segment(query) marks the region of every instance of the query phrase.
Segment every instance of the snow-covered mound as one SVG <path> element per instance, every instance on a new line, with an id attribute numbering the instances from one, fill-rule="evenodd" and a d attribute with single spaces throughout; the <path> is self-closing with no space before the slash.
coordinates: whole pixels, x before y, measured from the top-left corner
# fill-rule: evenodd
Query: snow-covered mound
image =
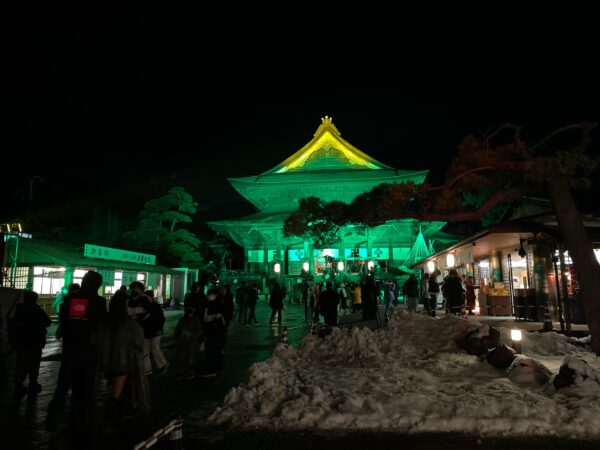
<path id="1" fill-rule="evenodd" d="M 507 370 L 496 369 L 485 362 L 485 358 L 469 355 L 455 344 L 470 331 L 476 328 L 478 324 L 451 316 L 442 319 L 399 313 L 394 316 L 387 329 L 374 332 L 367 329 L 336 329 L 324 339 L 308 335 L 298 349 L 279 345 L 271 359 L 253 365 L 249 370 L 248 382 L 230 391 L 225 399 L 224 406 L 216 410 L 208 420 L 214 424 L 230 424 L 241 427 L 258 427 L 288 429 L 377 429 L 401 432 L 459 432 L 496 435 L 523 434 L 600 437 L 600 389 L 578 394 L 579 384 L 558 392 L 551 384 L 518 384 L 509 379 Z M 600 366 L 595 357 L 569 338 L 553 333 L 539 334 L 527 333 L 522 344 L 524 354 L 556 373 L 565 355 L 573 355 L 586 360 L 594 369 Z M 510 345 L 510 331 L 499 328 L 502 343 Z"/>

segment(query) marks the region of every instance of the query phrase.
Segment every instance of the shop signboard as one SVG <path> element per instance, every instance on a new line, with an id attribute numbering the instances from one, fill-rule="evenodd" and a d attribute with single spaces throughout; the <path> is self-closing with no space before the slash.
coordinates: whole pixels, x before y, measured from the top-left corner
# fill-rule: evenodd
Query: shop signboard
<path id="1" fill-rule="evenodd" d="M 156 256 L 154 255 L 147 254 L 112 248 L 89 244 L 84 244 L 84 257 L 108 260 L 140 264 L 155 265 L 156 263 Z"/>

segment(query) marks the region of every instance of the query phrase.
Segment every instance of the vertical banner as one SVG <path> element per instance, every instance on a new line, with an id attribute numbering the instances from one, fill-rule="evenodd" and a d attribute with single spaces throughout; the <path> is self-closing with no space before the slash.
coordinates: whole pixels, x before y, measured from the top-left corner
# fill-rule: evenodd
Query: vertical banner
<path id="1" fill-rule="evenodd" d="M 130 283 L 137 280 L 137 272 L 123 271 L 122 278 L 122 285 L 129 287 Z"/>
<path id="2" fill-rule="evenodd" d="M 161 274 L 149 272 L 147 277 L 146 288 L 149 289 L 156 289 L 158 286 L 158 279 L 160 275 Z"/>
<path id="3" fill-rule="evenodd" d="M 103 285 L 106 286 L 113 286 L 114 284 L 115 274 L 114 270 L 106 269 L 98 269 L 97 272 L 102 276 L 103 280 Z"/>

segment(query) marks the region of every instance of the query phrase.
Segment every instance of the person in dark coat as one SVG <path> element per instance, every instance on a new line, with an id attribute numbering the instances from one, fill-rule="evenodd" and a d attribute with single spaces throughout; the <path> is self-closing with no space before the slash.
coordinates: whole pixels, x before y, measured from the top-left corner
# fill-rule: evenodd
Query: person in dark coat
<path id="1" fill-rule="evenodd" d="M 396 297 L 395 286 L 392 281 L 386 281 L 383 286 L 384 295 L 383 293 L 385 308 L 385 315 L 386 321 L 389 320 L 389 315 L 393 305 L 396 303 Z"/>
<path id="2" fill-rule="evenodd" d="M 145 338 L 144 353 L 144 366 L 146 375 L 150 375 L 152 372 L 150 356 L 150 340 L 154 333 L 154 327 L 151 316 L 151 301 L 145 294 L 145 288 L 143 283 L 139 281 L 135 281 L 129 284 L 128 314 L 133 317 L 143 329 Z"/>
<path id="3" fill-rule="evenodd" d="M 111 419 L 121 420 L 123 411 L 128 408 L 147 415 L 150 407 L 148 382 L 144 373 L 143 360 L 145 339 L 143 329 L 132 316 L 128 314 L 127 294 L 119 290 L 110 301 L 108 320 L 104 321 L 95 334 L 95 341 L 98 347 L 98 351 L 100 368 L 107 378 L 112 381 L 111 394 L 104 416 L 102 428 L 107 428 Z M 127 391 L 127 397 L 122 397 L 126 385 L 130 385 Z"/>
<path id="4" fill-rule="evenodd" d="M 226 309 L 224 303 L 219 300 L 219 291 L 216 289 L 209 289 L 207 293 L 207 305 L 204 311 L 204 315 L 203 328 L 206 341 L 205 346 L 207 369 L 203 377 L 210 377 L 215 376 L 224 369 L 224 359 L 223 354 L 225 345 L 227 329 L 226 324 Z"/>
<path id="5" fill-rule="evenodd" d="M 223 302 L 225 309 L 226 314 L 225 315 L 226 325 L 229 326 L 233 322 L 234 312 L 234 306 L 233 295 L 229 285 L 224 285 L 220 287 L 219 294 L 219 299 Z"/>
<path id="6" fill-rule="evenodd" d="M 404 282 L 403 287 L 403 292 L 406 297 L 406 303 L 407 309 L 409 313 L 416 313 L 417 307 L 419 296 L 419 288 L 420 288 L 418 280 L 416 278 L 415 274 L 410 274 L 409 279 Z"/>
<path id="7" fill-rule="evenodd" d="M 468 310 L 468 314 L 471 315 L 473 314 L 473 311 L 476 307 L 476 297 L 475 290 L 480 288 L 478 287 L 480 286 L 474 285 L 473 278 L 472 276 L 468 276 L 465 282 L 466 296 L 465 294 L 466 300 L 466 309 Z"/>
<path id="8" fill-rule="evenodd" d="M 63 336 L 63 357 L 67 362 L 72 384 L 71 416 L 76 420 L 89 420 L 92 407 L 92 396 L 97 367 L 97 349 L 93 341 L 92 336 L 106 316 L 106 300 L 98 295 L 98 290 L 102 283 L 102 276 L 95 271 L 88 271 L 83 278 L 80 290 L 66 296 L 59 313 L 59 318 Z"/>
<path id="9" fill-rule="evenodd" d="M 421 279 L 420 284 L 420 293 L 421 303 L 423 304 L 425 313 L 426 315 L 430 315 L 430 301 L 429 303 L 430 296 L 428 291 L 429 287 L 429 277 L 430 277 L 429 273 L 424 273 Z"/>
<path id="10" fill-rule="evenodd" d="M 429 312 L 432 317 L 436 317 L 437 301 L 437 297 L 440 290 L 440 286 L 444 282 L 438 282 L 437 279 L 441 272 L 437 269 L 430 274 L 428 282 L 429 304 Z"/>
<path id="11" fill-rule="evenodd" d="M 465 290 L 461 278 L 460 278 L 456 269 L 450 269 L 449 275 L 445 280 L 442 290 L 447 300 L 447 306 L 451 314 L 461 315 L 464 304 L 464 296 Z"/>
<path id="12" fill-rule="evenodd" d="M 361 301 L 363 312 L 363 320 L 372 320 L 377 318 L 378 304 L 378 295 L 379 295 L 375 280 L 372 276 L 368 275 L 365 280 L 364 285 L 361 289 Z"/>
<path id="13" fill-rule="evenodd" d="M 206 297 L 204 293 L 204 285 L 198 282 L 192 283 L 191 291 L 185 296 L 184 301 L 184 309 L 189 309 L 193 310 L 196 315 L 202 319 L 203 310 L 206 305 Z"/>
<path id="14" fill-rule="evenodd" d="M 284 298 L 284 293 L 277 282 L 273 282 L 272 288 L 269 295 L 269 306 L 271 307 L 272 311 L 270 322 L 271 325 L 275 319 L 275 315 L 277 314 L 279 326 L 282 324 L 282 311 L 284 308 L 283 300 Z"/>
<path id="15" fill-rule="evenodd" d="M 158 373 L 163 374 L 168 370 L 169 364 L 160 347 L 160 343 L 163 332 L 165 318 L 163 310 L 161 306 L 156 300 L 152 290 L 145 291 L 145 295 L 150 301 L 148 312 L 149 312 L 150 316 L 147 320 L 145 335 L 146 337 L 145 342 L 144 353 L 147 353 L 151 354 L 158 369 Z"/>
<path id="16" fill-rule="evenodd" d="M 194 360 L 199 340 L 203 339 L 203 328 L 202 320 L 195 314 L 193 309 L 189 308 L 184 311 L 184 315 L 179 320 L 174 331 L 174 336 L 179 362 L 180 362 L 178 380 L 186 379 L 190 380 L 195 377 L 194 370 Z"/>
<path id="17" fill-rule="evenodd" d="M 247 307 L 245 301 L 246 294 L 248 289 L 245 281 L 241 281 L 240 286 L 236 290 L 235 299 L 238 309 L 238 324 L 245 324 L 247 321 L 247 311 L 248 313 Z"/>
<path id="18" fill-rule="evenodd" d="M 255 315 L 255 311 L 256 305 L 258 301 L 258 287 L 256 283 L 253 283 L 251 287 L 247 288 L 247 289 L 244 301 L 248 309 L 247 324 L 254 324 L 258 323 Z"/>
<path id="19" fill-rule="evenodd" d="M 300 288 L 302 296 L 302 302 L 304 306 L 305 320 L 305 321 L 309 321 L 311 317 L 309 301 L 309 286 L 306 280 L 302 280 L 301 285 L 300 283 Z"/>
<path id="20" fill-rule="evenodd" d="M 324 316 L 325 324 L 332 326 L 337 325 L 337 309 L 339 302 L 339 298 L 338 294 L 334 291 L 332 283 L 328 280 L 326 284 L 326 289 L 320 293 L 319 300 L 320 313 Z"/>
<path id="21" fill-rule="evenodd" d="M 69 377 L 70 372 L 67 366 L 67 362 L 62 357 L 55 393 L 50 406 L 52 408 L 61 408 L 64 406 L 65 398 L 71 385 L 71 381 Z M 77 283 L 68 285 L 67 294 L 78 292 L 81 286 Z M 62 331 L 59 323 L 56 332 L 56 339 L 62 339 Z M 60 313 L 60 305 L 63 303 L 64 295 L 60 299 L 58 310 Z"/>
<path id="22" fill-rule="evenodd" d="M 41 309 L 37 303 L 38 293 L 31 291 L 24 291 L 23 296 L 24 300 L 23 304 L 17 304 L 14 319 L 17 336 L 15 336 L 17 361 L 15 375 L 15 397 L 19 398 L 23 395 L 28 392 L 30 396 L 38 394 L 41 390 L 41 386 L 38 382 L 38 377 L 41 359 L 42 350 L 46 342 L 46 329 L 51 323 L 50 319 L 46 312 Z M 23 387 L 23 383 L 27 375 L 29 376 L 29 384 L 28 388 Z"/>

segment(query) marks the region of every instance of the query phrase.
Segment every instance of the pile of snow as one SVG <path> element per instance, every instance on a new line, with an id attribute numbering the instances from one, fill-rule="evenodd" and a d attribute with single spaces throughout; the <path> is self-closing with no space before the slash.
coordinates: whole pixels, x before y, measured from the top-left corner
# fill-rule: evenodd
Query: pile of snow
<path id="1" fill-rule="evenodd" d="M 550 435 L 600 437 L 600 389 L 593 390 L 581 383 L 557 391 L 551 383 L 528 383 L 527 373 L 538 373 L 546 368 L 556 374 L 566 354 L 587 360 L 593 372 L 599 365 L 594 356 L 571 339 L 554 333 L 538 334 L 526 333 L 521 350 L 534 361 L 521 357 L 521 372 L 508 376 L 509 371 L 497 369 L 485 362 L 485 358 L 469 355 L 455 344 L 480 324 L 450 316 L 440 319 L 402 313 L 395 315 L 386 330 L 352 329 L 336 329 L 324 339 L 308 335 L 297 350 L 280 344 L 271 359 L 252 365 L 247 383 L 231 390 L 226 396 L 223 407 L 218 408 L 209 418 L 211 424 L 229 424 L 239 427 L 257 427 L 287 429 L 374 429 L 402 432 L 459 432 L 492 435 Z M 510 330 L 500 329 L 500 342 L 510 345 Z"/>
<path id="2" fill-rule="evenodd" d="M 550 370 L 544 365 L 535 359 L 524 356 L 521 355 L 514 360 L 508 371 L 508 376 L 513 382 L 525 384 L 543 384 L 548 382 L 552 374 Z"/>
<path id="3" fill-rule="evenodd" d="M 590 396 L 595 397 L 600 391 L 600 371 L 596 370 L 589 365 L 586 361 L 572 356 L 567 356 L 564 360 L 558 375 L 554 379 L 553 384 L 556 389 L 563 389 L 560 393 L 582 396 L 580 397 Z M 574 388 L 574 393 L 570 391 Z"/>

